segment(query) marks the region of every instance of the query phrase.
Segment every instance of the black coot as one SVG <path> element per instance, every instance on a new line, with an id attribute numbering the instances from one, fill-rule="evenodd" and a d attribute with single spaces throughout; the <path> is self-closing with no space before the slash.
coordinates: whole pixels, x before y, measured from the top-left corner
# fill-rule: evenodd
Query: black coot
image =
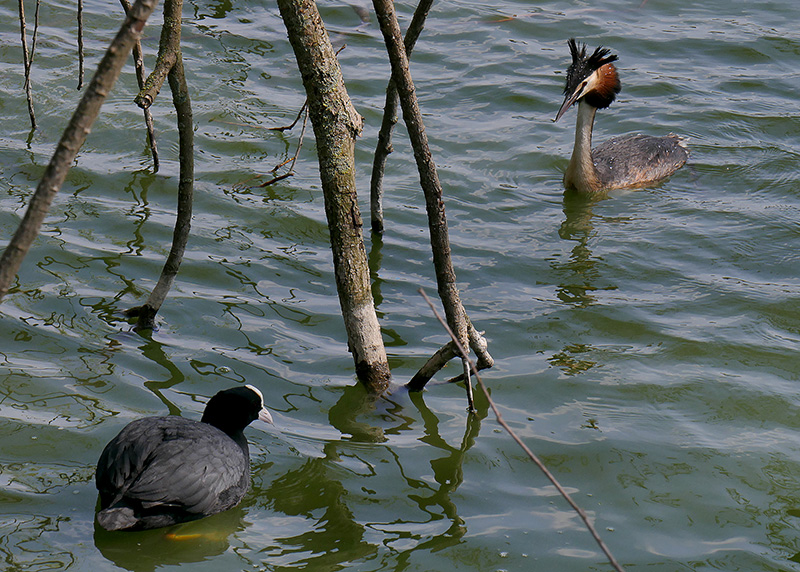
<path id="1" fill-rule="evenodd" d="M 99 492 L 101 509 L 97 515 L 97 522 L 106 530 L 139 530 L 157 528 L 204 517 L 229 509 L 240 502 L 248 488 L 250 480 L 249 453 L 243 430 L 256 418 L 272 424 L 271 414 L 263 407 L 263 396 L 255 387 L 249 385 L 221 391 L 209 400 L 200 422 L 175 416 L 149 417 L 131 422 L 105 447 L 98 462 L 95 481 Z"/>

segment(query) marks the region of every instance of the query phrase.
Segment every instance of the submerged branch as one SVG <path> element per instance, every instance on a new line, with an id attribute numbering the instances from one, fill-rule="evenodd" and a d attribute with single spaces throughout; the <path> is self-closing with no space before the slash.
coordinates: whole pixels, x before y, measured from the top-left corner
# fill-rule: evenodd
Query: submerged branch
<path id="1" fill-rule="evenodd" d="M 392 81 L 396 86 L 405 124 L 410 138 L 425 199 L 429 230 L 438 291 L 449 326 L 455 333 L 462 346 L 467 346 L 470 341 L 470 324 L 458 291 L 450 244 L 441 183 L 430 149 L 409 68 L 408 60 L 392 0 L 372 0 L 388 52 L 392 70 Z M 416 379 L 415 386 L 422 380 Z M 491 362 L 490 355 L 486 361 Z"/>
<path id="2" fill-rule="evenodd" d="M 459 355 L 453 342 L 448 342 L 434 354 L 406 384 L 406 388 L 410 391 L 421 391 L 437 372 L 441 370 L 449 361 Z M 482 333 L 477 331 L 470 321 L 468 325 L 469 337 L 469 347 L 475 352 L 477 359 L 476 368 L 480 370 L 491 368 L 494 364 L 494 360 L 488 352 L 488 344 Z M 456 383 L 466 381 L 469 385 L 468 371 L 447 380 L 447 383 Z M 472 390 L 470 385 L 468 391 Z"/>
<path id="3" fill-rule="evenodd" d="M 409 391 L 421 391 L 435 374 L 443 368 L 449 361 L 458 356 L 457 349 L 455 343 L 450 341 L 435 352 L 406 385 Z"/>
<path id="4" fill-rule="evenodd" d="M 193 199 L 194 165 L 193 138 L 194 130 L 191 103 L 182 59 L 180 43 L 182 0 L 165 0 L 164 21 L 159 48 L 159 62 L 172 61 L 167 75 L 172 95 L 172 101 L 177 113 L 177 122 L 179 138 L 179 162 L 180 166 L 176 220 L 174 229 L 172 246 L 157 283 L 145 304 L 127 311 L 128 316 L 138 316 L 137 328 L 150 329 L 154 327 L 155 317 L 169 292 L 181 265 L 190 232 Z"/>
<path id="5" fill-rule="evenodd" d="M 159 278 L 158 282 L 144 305 L 128 310 L 127 315 L 138 317 L 137 328 L 153 329 L 155 317 L 166 298 L 177 275 L 182 261 L 190 233 L 193 199 L 194 166 L 192 109 L 181 56 L 178 51 L 178 57 L 168 76 L 170 86 L 177 115 L 179 139 L 179 156 L 180 168 L 177 211 L 172 246 Z"/>

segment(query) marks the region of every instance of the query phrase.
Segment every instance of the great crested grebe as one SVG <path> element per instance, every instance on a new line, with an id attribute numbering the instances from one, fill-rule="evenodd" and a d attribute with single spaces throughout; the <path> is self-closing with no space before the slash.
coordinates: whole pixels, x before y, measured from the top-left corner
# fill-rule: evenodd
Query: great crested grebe
<path id="1" fill-rule="evenodd" d="M 566 189 L 589 193 L 613 189 L 640 187 L 667 177 L 673 173 L 687 161 L 688 154 L 677 135 L 657 137 L 635 133 L 613 138 L 591 150 L 593 123 L 597 109 L 607 108 L 622 88 L 617 71 L 612 62 L 619 58 L 615 55 L 609 55 L 610 49 L 599 47 L 587 58 L 585 43 L 579 49 L 575 39 L 570 39 L 568 43 L 573 60 L 566 73 L 565 98 L 554 121 L 558 121 L 574 103 L 578 102 L 578 111 L 574 149 L 563 180 Z"/>

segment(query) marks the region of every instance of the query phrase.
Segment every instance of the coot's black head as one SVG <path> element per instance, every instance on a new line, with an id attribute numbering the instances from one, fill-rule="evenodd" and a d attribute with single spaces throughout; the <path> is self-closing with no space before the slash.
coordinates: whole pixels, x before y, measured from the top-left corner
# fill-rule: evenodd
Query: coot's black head
<path id="1" fill-rule="evenodd" d="M 250 385 L 246 385 L 225 390 L 219 392 L 210 399 L 205 408 L 201 421 L 214 426 L 231 436 L 239 433 L 253 421 L 259 419 L 268 423 L 274 423 L 268 410 L 264 407 L 262 394 L 258 389 Z"/>
<path id="2" fill-rule="evenodd" d="M 587 103 L 597 108 L 604 108 L 609 106 L 621 89 L 620 81 L 615 66 L 611 63 L 618 59 L 617 55 L 610 54 L 610 50 L 601 46 L 595 49 L 592 54 L 587 56 L 587 46 L 583 43 L 580 48 L 573 37 L 568 43 L 572 57 L 572 63 L 569 67 L 566 74 L 566 82 L 564 90 L 565 98 L 554 121 L 556 121 L 577 101 L 584 98 Z"/>

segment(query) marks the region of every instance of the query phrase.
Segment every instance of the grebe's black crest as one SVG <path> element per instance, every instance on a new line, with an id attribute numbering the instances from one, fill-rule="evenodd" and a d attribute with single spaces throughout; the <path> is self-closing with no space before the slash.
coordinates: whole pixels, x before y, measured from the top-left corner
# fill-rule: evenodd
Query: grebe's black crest
<path id="1" fill-rule="evenodd" d="M 578 45 L 575 39 L 571 38 L 568 43 L 572 57 L 572 62 L 567 71 L 564 91 L 565 99 L 556 117 L 555 122 L 575 103 L 582 98 L 589 104 L 598 109 L 606 108 L 612 103 L 622 88 L 616 70 L 612 63 L 618 60 L 618 56 L 610 53 L 609 49 L 601 46 L 596 48 L 592 54 L 587 56 L 587 44 Z"/>
<path id="2" fill-rule="evenodd" d="M 567 71 L 566 78 L 566 84 L 564 90 L 564 95 L 573 93 L 581 82 L 586 79 L 594 72 L 604 65 L 618 60 L 618 56 L 614 54 L 610 55 L 610 49 L 601 46 L 597 47 L 590 56 L 586 56 L 587 45 L 582 43 L 580 50 L 575 39 L 570 38 L 568 43 L 573 60 Z"/>

